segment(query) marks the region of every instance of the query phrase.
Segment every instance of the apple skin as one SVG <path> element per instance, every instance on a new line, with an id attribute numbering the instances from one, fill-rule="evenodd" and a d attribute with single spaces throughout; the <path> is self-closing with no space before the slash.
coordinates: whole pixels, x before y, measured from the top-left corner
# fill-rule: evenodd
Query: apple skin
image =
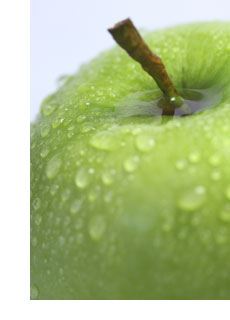
<path id="1" fill-rule="evenodd" d="M 222 93 L 222 98 L 218 106 L 191 116 L 174 118 L 149 116 L 121 117 L 116 111 L 124 98 L 136 93 L 156 89 L 156 83 L 127 54 L 117 47 L 100 55 L 90 63 L 82 66 L 78 73 L 65 79 L 57 91 L 43 102 L 40 114 L 32 125 L 31 136 L 31 299 L 230 299 L 230 71 L 230 22 L 211 22 L 185 25 L 145 34 L 145 39 L 152 50 L 162 57 L 171 78 L 177 88 L 205 89 L 217 86 Z M 137 104 L 134 98 L 130 103 Z"/>

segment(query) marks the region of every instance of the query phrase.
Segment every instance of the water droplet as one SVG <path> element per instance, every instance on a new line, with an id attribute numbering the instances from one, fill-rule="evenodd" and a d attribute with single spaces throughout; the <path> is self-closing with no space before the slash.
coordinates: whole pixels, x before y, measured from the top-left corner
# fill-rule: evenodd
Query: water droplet
<path id="1" fill-rule="evenodd" d="M 187 235 L 187 230 L 185 229 L 183 229 L 179 231 L 177 235 L 178 239 L 181 240 L 185 239 Z"/>
<path id="2" fill-rule="evenodd" d="M 200 158 L 200 154 L 198 152 L 194 152 L 190 154 L 189 156 L 189 160 L 191 163 L 195 163 L 194 164 L 199 162 Z"/>
<path id="3" fill-rule="evenodd" d="M 91 89 L 91 85 L 86 83 L 84 84 L 85 83 L 81 84 L 77 89 L 77 92 L 80 93 L 88 93 L 90 90 Z"/>
<path id="4" fill-rule="evenodd" d="M 36 247 L 38 243 L 38 239 L 35 237 L 33 237 L 31 241 L 32 246 Z"/>
<path id="5" fill-rule="evenodd" d="M 62 193 L 61 198 L 63 202 L 67 201 L 69 199 L 71 191 L 69 189 L 65 189 Z"/>
<path id="6" fill-rule="evenodd" d="M 117 134 L 110 132 L 101 132 L 96 134 L 91 138 L 90 143 L 91 146 L 99 150 L 102 150 L 111 151 L 116 149 L 119 148 L 120 144 L 119 137 Z"/>
<path id="7" fill-rule="evenodd" d="M 77 122 L 80 123 L 84 122 L 85 121 L 87 117 L 84 115 L 79 115 L 77 118 Z"/>
<path id="8" fill-rule="evenodd" d="M 125 171 L 126 171 L 130 173 L 135 171 L 137 169 L 139 161 L 139 158 L 136 156 L 132 156 L 130 157 L 124 161 L 124 166 L 123 164 Z"/>
<path id="9" fill-rule="evenodd" d="M 58 239 L 60 244 L 62 247 L 65 243 L 65 237 L 61 236 L 60 235 Z"/>
<path id="10" fill-rule="evenodd" d="M 212 155 L 209 160 L 209 162 L 211 165 L 216 167 L 217 166 L 220 164 L 220 159 L 218 155 Z"/>
<path id="11" fill-rule="evenodd" d="M 216 235 L 215 240 L 216 238 L 216 243 L 222 245 L 220 244 L 225 244 L 227 242 L 227 238 L 226 229 L 220 229 Z"/>
<path id="12" fill-rule="evenodd" d="M 224 222 L 230 222 L 230 206 L 226 206 L 221 212 L 220 215 L 220 219 Z"/>
<path id="13" fill-rule="evenodd" d="M 78 233 L 76 236 L 76 241 L 77 245 L 78 245 L 82 244 L 84 237 L 82 233 Z"/>
<path id="14" fill-rule="evenodd" d="M 162 225 L 162 230 L 165 232 L 169 232 L 172 228 L 171 224 L 168 224 L 166 223 Z"/>
<path id="15" fill-rule="evenodd" d="M 111 202 L 113 195 L 113 193 L 111 192 L 107 192 L 104 196 L 104 201 L 107 203 Z"/>
<path id="16" fill-rule="evenodd" d="M 36 214 L 34 220 L 36 225 L 39 226 L 41 224 L 42 220 L 42 216 L 38 214 Z"/>
<path id="17" fill-rule="evenodd" d="M 75 214 L 80 211 L 82 204 L 81 200 L 74 200 L 71 205 L 70 210 L 71 213 L 74 214 Z"/>
<path id="18" fill-rule="evenodd" d="M 75 183 L 78 188 L 83 189 L 88 186 L 89 182 L 89 176 L 88 169 L 86 167 L 82 167 L 77 173 L 75 179 Z"/>
<path id="19" fill-rule="evenodd" d="M 69 131 L 67 134 L 68 139 L 69 138 L 72 138 L 74 136 L 74 132 L 73 131 Z"/>
<path id="20" fill-rule="evenodd" d="M 71 220 L 69 216 L 66 216 L 64 219 L 64 224 L 65 226 L 69 225 Z M 68 228 L 68 230 L 69 230 L 69 229 Z"/>
<path id="21" fill-rule="evenodd" d="M 46 104 L 45 106 L 44 104 L 43 110 L 43 114 L 46 116 L 48 116 L 52 114 L 56 108 L 57 106 L 54 104 Z"/>
<path id="22" fill-rule="evenodd" d="M 142 132 L 141 128 L 137 127 L 138 128 L 134 128 L 132 131 L 132 133 L 134 136 L 140 134 Z"/>
<path id="23" fill-rule="evenodd" d="M 187 164 L 186 160 L 182 159 L 181 159 L 177 161 L 176 164 L 176 168 L 181 171 L 182 170 L 184 170 L 186 168 Z"/>
<path id="24" fill-rule="evenodd" d="M 79 218 L 76 223 L 75 225 L 75 229 L 78 230 L 82 229 L 83 225 L 83 219 L 81 218 Z"/>
<path id="25" fill-rule="evenodd" d="M 143 152 L 147 152 L 151 150 L 155 145 L 155 143 L 154 139 L 150 136 L 146 134 L 145 135 L 141 135 L 136 138 L 136 145 L 139 151 Z"/>
<path id="26" fill-rule="evenodd" d="M 82 133 L 87 133 L 95 129 L 93 125 L 91 124 L 93 123 L 85 123 L 80 127 L 79 131 Z"/>
<path id="27" fill-rule="evenodd" d="M 63 268 L 60 268 L 59 270 L 59 274 L 62 275 L 64 274 L 64 272 Z"/>
<path id="28" fill-rule="evenodd" d="M 228 200 L 230 200 L 230 184 L 226 189 L 225 194 Z"/>
<path id="29" fill-rule="evenodd" d="M 79 156 L 84 156 L 85 154 L 85 150 L 80 150 L 79 154 L 81 155 Z"/>
<path id="30" fill-rule="evenodd" d="M 50 194 L 53 196 L 56 194 L 59 188 L 59 187 L 60 186 L 55 184 L 51 186 L 50 189 Z"/>
<path id="31" fill-rule="evenodd" d="M 221 173 L 217 170 L 213 171 L 211 174 L 211 178 L 213 181 L 217 181 L 220 180 L 221 176 Z"/>
<path id="32" fill-rule="evenodd" d="M 205 194 L 206 192 L 204 187 L 203 186 L 199 186 L 194 189 L 186 192 L 185 192 L 179 200 L 178 205 L 180 209 L 187 211 L 193 211 L 201 207 L 203 204 L 205 200 Z"/>
<path id="33" fill-rule="evenodd" d="M 89 168 L 88 171 L 88 173 L 92 175 L 92 174 L 96 173 L 95 172 L 94 168 Z"/>
<path id="34" fill-rule="evenodd" d="M 63 117 L 58 117 L 54 119 L 52 123 L 52 127 L 55 128 L 59 127 L 62 123 L 63 123 L 64 119 Z"/>
<path id="35" fill-rule="evenodd" d="M 30 293 L 30 298 L 33 300 L 38 298 L 39 296 L 39 290 L 38 286 L 34 284 L 34 285 L 31 286 Z"/>
<path id="36" fill-rule="evenodd" d="M 46 169 L 46 174 L 49 179 L 53 179 L 58 173 L 62 164 L 62 162 L 59 156 L 57 155 L 55 155 L 55 156 L 51 158 L 47 164 Z"/>
<path id="37" fill-rule="evenodd" d="M 35 198 L 32 203 L 34 210 L 38 210 L 40 208 L 41 202 L 40 198 Z"/>
<path id="38" fill-rule="evenodd" d="M 49 154 L 49 149 L 46 147 L 45 147 L 41 150 L 40 155 L 43 159 L 44 158 Z"/>
<path id="39" fill-rule="evenodd" d="M 95 190 L 91 190 L 88 195 L 88 200 L 91 202 L 93 202 L 98 198 L 100 190 L 96 188 Z"/>
<path id="40" fill-rule="evenodd" d="M 30 136 L 33 137 L 35 135 L 36 131 L 36 127 L 32 125 L 31 124 L 30 131 Z"/>
<path id="41" fill-rule="evenodd" d="M 198 226 L 200 223 L 200 216 L 196 216 L 196 215 L 192 217 L 191 221 L 191 225 L 196 226 Z"/>
<path id="42" fill-rule="evenodd" d="M 89 227 L 89 233 L 91 238 L 96 241 L 101 239 L 106 229 L 106 225 L 104 219 L 101 215 L 97 215 L 99 216 L 95 216 L 90 220 Z"/>
<path id="43" fill-rule="evenodd" d="M 113 183 L 115 171 L 113 170 L 105 170 L 102 174 L 102 182 L 106 185 L 111 185 Z"/>
<path id="44" fill-rule="evenodd" d="M 70 125 L 67 129 L 69 131 L 71 131 L 75 129 L 75 126 L 74 125 Z"/>
<path id="45" fill-rule="evenodd" d="M 48 135 L 50 131 L 50 126 L 47 124 L 45 125 L 41 128 L 41 135 L 44 139 L 47 135 L 48 137 Z"/>
<path id="46" fill-rule="evenodd" d="M 32 142 L 31 146 L 31 150 L 33 150 L 36 146 L 36 142 L 34 142 L 36 141 Z"/>

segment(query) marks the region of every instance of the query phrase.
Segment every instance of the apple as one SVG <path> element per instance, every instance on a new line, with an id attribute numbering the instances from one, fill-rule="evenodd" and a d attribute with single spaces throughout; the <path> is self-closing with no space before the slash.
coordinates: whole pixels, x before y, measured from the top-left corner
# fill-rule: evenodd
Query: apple
<path id="1" fill-rule="evenodd" d="M 82 66 L 76 74 L 63 78 L 57 91 L 45 99 L 36 120 L 31 127 L 31 299 L 230 299 L 230 49 L 230 22 L 207 22 L 183 25 L 144 34 L 144 39 L 154 53 L 160 56 L 164 62 L 171 80 L 191 112 L 185 114 L 161 114 L 162 93 L 151 77 L 118 46 L 101 54 L 91 62 Z"/>

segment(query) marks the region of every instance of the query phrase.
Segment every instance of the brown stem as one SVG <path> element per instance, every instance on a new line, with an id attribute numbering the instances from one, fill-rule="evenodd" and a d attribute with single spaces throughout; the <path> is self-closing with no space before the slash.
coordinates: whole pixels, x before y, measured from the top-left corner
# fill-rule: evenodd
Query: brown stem
<path id="1" fill-rule="evenodd" d="M 157 55 L 153 53 L 144 41 L 136 28 L 130 19 L 126 19 L 118 23 L 112 28 L 108 29 L 108 30 L 116 42 L 135 60 L 140 63 L 142 67 L 156 82 L 159 87 L 162 91 L 165 97 L 169 102 L 170 106 L 167 107 L 172 110 L 166 113 L 172 113 L 176 107 L 180 107 L 183 103 L 183 99 L 179 95 L 176 90 L 166 71 L 165 67 L 161 59 Z"/>

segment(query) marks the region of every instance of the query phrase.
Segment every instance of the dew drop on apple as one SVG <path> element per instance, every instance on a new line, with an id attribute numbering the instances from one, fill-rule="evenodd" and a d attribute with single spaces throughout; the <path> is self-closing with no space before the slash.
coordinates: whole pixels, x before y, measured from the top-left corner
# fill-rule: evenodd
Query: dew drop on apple
<path id="1" fill-rule="evenodd" d="M 39 226 L 41 224 L 42 220 L 42 216 L 38 214 L 36 214 L 34 220 L 36 225 Z"/>
<path id="2" fill-rule="evenodd" d="M 96 190 L 91 190 L 88 195 L 88 198 L 89 202 L 93 203 L 97 198 L 99 195 L 99 189 L 94 189 Z"/>
<path id="3" fill-rule="evenodd" d="M 35 247 L 36 247 L 38 243 L 38 239 L 35 237 L 33 237 L 31 241 L 32 246 Z"/>
<path id="4" fill-rule="evenodd" d="M 70 131 L 74 130 L 75 128 L 75 127 L 72 123 L 68 128 L 67 126 L 67 130 Z"/>
<path id="5" fill-rule="evenodd" d="M 69 198 L 71 193 L 70 189 L 64 189 L 61 195 L 61 198 L 62 202 L 66 202 Z"/>
<path id="6" fill-rule="evenodd" d="M 179 231 L 177 235 L 177 238 L 180 240 L 184 240 L 186 238 L 187 234 L 187 230 L 185 229 L 183 229 Z"/>
<path id="7" fill-rule="evenodd" d="M 95 169 L 93 168 L 89 168 L 88 171 L 89 174 L 92 175 L 95 173 Z"/>
<path id="8" fill-rule="evenodd" d="M 60 245 L 63 246 L 64 245 L 66 240 L 64 236 L 59 236 L 58 240 Z"/>
<path id="9" fill-rule="evenodd" d="M 215 154 L 216 155 L 212 155 L 209 160 L 209 162 L 212 166 L 216 167 L 219 166 L 220 162 L 220 160 L 219 156 Z"/>
<path id="10" fill-rule="evenodd" d="M 220 216 L 221 221 L 230 223 L 230 205 L 227 206 L 221 211 Z"/>
<path id="11" fill-rule="evenodd" d="M 206 197 L 206 191 L 204 187 L 202 186 L 197 186 L 195 189 L 185 192 L 180 198 L 178 202 L 178 204 L 179 208 L 185 211 L 193 211 L 199 208 L 204 204 Z"/>
<path id="12" fill-rule="evenodd" d="M 48 125 L 44 125 L 43 127 L 42 125 L 41 131 L 41 135 L 43 138 L 47 137 L 50 131 L 50 126 Z"/>
<path id="13" fill-rule="evenodd" d="M 101 239 L 106 229 L 106 225 L 104 219 L 101 215 L 97 215 L 99 216 L 95 216 L 90 220 L 89 227 L 89 234 L 92 239 L 96 241 Z"/>
<path id="14" fill-rule="evenodd" d="M 52 123 L 52 127 L 54 128 L 57 128 L 63 123 L 64 119 L 63 117 L 58 117 L 54 119 Z"/>
<path id="15" fill-rule="evenodd" d="M 40 208 L 41 202 L 40 198 L 35 198 L 32 203 L 34 210 L 38 210 Z"/>
<path id="16" fill-rule="evenodd" d="M 76 244 L 78 245 L 82 244 L 82 243 L 84 239 L 84 237 L 83 232 L 82 234 L 81 232 L 77 234 L 76 237 Z"/>
<path id="17" fill-rule="evenodd" d="M 82 133 L 87 133 L 93 131 L 95 129 L 93 125 L 90 123 L 85 123 L 80 127 L 79 131 Z"/>
<path id="18" fill-rule="evenodd" d="M 155 145 L 155 141 L 154 140 L 151 136 L 147 135 L 139 135 L 136 139 L 136 145 L 138 150 L 142 152 L 147 152 L 151 150 Z"/>
<path id="19" fill-rule="evenodd" d="M 221 175 L 220 171 L 216 170 L 214 170 L 211 174 L 211 178 L 213 181 L 217 181 L 220 180 L 221 176 Z"/>
<path id="20" fill-rule="evenodd" d="M 164 223 L 162 226 L 162 231 L 168 233 L 170 230 L 171 232 L 172 226 L 172 224 L 168 223 Z"/>
<path id="21" fill-rule="evenodd" d="M 74 132 L 73 131 L 69 131 L 67 134 L 67 136 L 69 139 L 73 137 L 74 136 Z"/>
<path id="22" fill-rule="evenodd" d="M 84 83 L 82 84 L 77 88 L 77 92 L 80 93 L 88 93 L 89 89 L 90 91 L 91 85 L 87 83 Z"/>
<path id="23" fill-rule="evenodd" d="M 48 104 L 44 106 L 43 109 L 43 113 L 45 116 L 49 116 L 50 115 L 55 111 L 56 107 L 56 105 L 54 104 Z"/>
<path id="24" fill-rule="evenodd" d="M 35 149 L 36 145 L 36 141 L 33 141 L 31 145 L 31 150 Z"/>
<path id="25" fill-rule="evenodd" d="M 55 184 L 53 184 L 52 186 L 51 184 L 50 190 L 50 194 L 53 196 L 56 194 L 59 188 L 59 185 Z"/>
<path id="26" fill-rule="evenodd" d="M 37 299 L 39 296 L 39 289 L 37 285 L 33 284 L 31 287 L 30 292 L 30 296 L 32 300 Z"/>
<path id="27" fill-rule="evenodd" d="M 47 164 L 46 169 L 46 175 L 49 179 L 53 179 L 58 173 L 61 167 L 62 163 L 61 159 L 57 156 L 55 156 L 51 158 Z"/>
<path id="28" fill-rule="evenodd" d="M 111 151 L 116 149 L 120 146 L 120 142 L 118 136 L 113 133 L 109 132 L 101 132 L 96 134 L 91 138 L 90 143 L 90 145 L 96 149 L 100 150 Z"/>
<path id="29" fill-rule="evenodd" d="M 82 201 L 78 199 L 77 199 L 73 201 L 71 205 L 70 210 L 71 214 L 73 214 L 73 215 L 80 211 L 80 210 L 82 206 Z"/>
<path id="30" fill-rule="evenodd" d="M 225 195 L 228 200 L 230 200 L 230 185 L 226 188 Z"/>
<path id="31" fill-rule="evenodd" d="M 44 158 L 49 154 L 49 150 L 48 147 L 45 147 L 41 150 L 40 155 L 43 159 Z"/>
<path id="32" fill-rule="evenodd" d="M 186 160 L 182 159 L 181 159 L 177 161 L 176 164 L 176 169 L 178 169 L 180 171 L 184 170 L 186 168 L 187 164 Z"/>
<path id="33" fill-rule="evenodd" d="M 36 130 L 35 126 L 31 125 L 30 130 L 30 136 L 33 137 L 35 135 L 36 131 Z"/>
<path id="34" fill-rule="evenodd" d="M 198 163 L 200 159 L 200 154 L 197 152 L 192 152 L 189 156 L 189 161 L 194 164 Z"/>
<path id="35" fill-rule="evenodd" d="M 222 228 L 224 229 L 220 229 L 216 235 L 215 237 L 216 243 L 221 245 L 226 243 L 228 238 L 227 236 L 226 229 Z"/>
<path id="36" fill-rule="evenodd" d="M 86 119 L 87 117 L 84 115 L 79 115 L 77 118 L 77 122 L 79 123 L 83 123 Z"/>
<path id="37" fill-rule="evenodd" d="M 124 166 L 125 171 L 130 173 L 135 171 L 137 168 L 139 163 L 139 159 L 138 156 L 132 156 L 128 158 L 124 161 L 123 167 Z"/>
<path id="38" fill-rule="evenodd" d="M 65 216 L 64 219 L 64 226 L 68 226 L 69 225 L 71 220 L 70 217 L 71 216 Z M 69 230 L 69 229 L 68 228 L 68 230 Z"/>
<path id="39" fill-rule="evenodd" d="M 59 273 L 61 276 L 65 273 L 64 272 L 63 268 L 59 268 Z"/>
<path id="40" fill-rule="evenodd" d="M 108 186 L 112 184 L 114 179 L 114 175 L 113 171 L 109 170 L 105 170 L 102 174 L 102 180 L 103 184 Z"/>
<path id="41" fill-rule="evenodd" d="M 82 167 L 77 173 L 75 177 L 75 183 L 78 188 L 83 189 L 87 187 L 89 183 L 89 176 L 88 169 L 86 167 Z"/>
<path id="42" fill-rule="evenodd" d="M 84 222 L 83 224 L 83 219 L 82 218 L 78 218 L 75 224 L 75 229 L 77 230 L 81 230 L 83 226 Z"/>
<path id="43" fill-rule="evenodd" d="M 106 194 L 104 196 L 104 201 L 107 203 L 111 202 L 113 195 L 113 193 L 111 192 L 106 192 Z"/>
<path id="44" fill-rule="evenodd" d="M 136 127 L 138 128 L 135 128 L 132 130 L 132 134 L 135 136 L 141 133 L 142 131 L 142 129 L 140 127 Z"/>

